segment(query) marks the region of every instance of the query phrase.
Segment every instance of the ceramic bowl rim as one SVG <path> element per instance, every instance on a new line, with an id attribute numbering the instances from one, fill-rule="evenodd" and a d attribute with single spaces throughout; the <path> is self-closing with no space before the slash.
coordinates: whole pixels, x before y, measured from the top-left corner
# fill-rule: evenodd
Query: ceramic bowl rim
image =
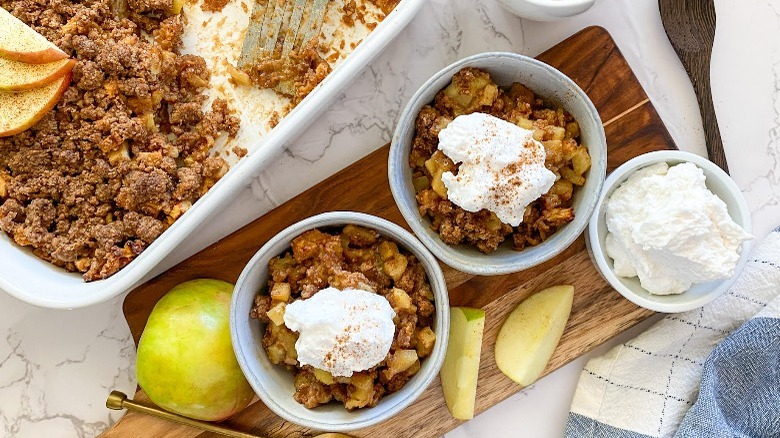
<path id="1" fill-rule="evenodd" d="M 546 8 L 550 10 L 557 10 L 562 9 L 573 6 L 582 6 L 595 3 L 595 0 L 520 0 L 523 2 L 537 6 L 542 8 Z M 503 1 L 514 1 L 512 0 L 500 0 Z"/>

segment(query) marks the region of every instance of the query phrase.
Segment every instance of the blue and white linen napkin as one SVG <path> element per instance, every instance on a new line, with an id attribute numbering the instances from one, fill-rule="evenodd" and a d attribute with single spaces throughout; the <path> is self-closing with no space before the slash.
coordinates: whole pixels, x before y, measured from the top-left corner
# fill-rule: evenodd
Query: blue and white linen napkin
<path id="1" fill-rule="evenodd" d="M 633 340 L 615 347 L 603 356 L 590 360 L 582 371 L 571 407 L 565 434 L 568 438 L 597 437 L 780 437 L 780 228 L 767 237 L 753 252 L 741 276 L 728 292 L 705 307 L 680 314 L 669 315 Z"/>

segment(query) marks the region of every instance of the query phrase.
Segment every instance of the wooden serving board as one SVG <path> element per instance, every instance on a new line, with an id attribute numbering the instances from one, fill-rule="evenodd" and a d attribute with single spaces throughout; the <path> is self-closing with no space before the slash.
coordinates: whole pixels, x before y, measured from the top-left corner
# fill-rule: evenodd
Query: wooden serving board
<path id="1" fill-rule="evenodd" d="M 476 406 L 478 414 L 522 389 L 496 369 L 493 352 L 496 335 L 506 315 L 521 301 L 532 293 L 548 286 L 565 283 L 575 285 L 574 305 L 564 335 L 545 372 L 549 373 L 654 314 L 624 299 L 605 282 L 593 266 L 585 248 L 584 239 L 580 238 L 561 255 L 540 266 L 515 274 L 491 277 L 474 277 L 443 266 L 449 289 L 451 306 L 484 307 L 487 315 L 481 359 Z M 206 277 L 235 282 L 246 262 L 272 236 L 292 223 L 321 212 L 336 210 L 354 210 L 375 214 L 407 227 L 392 198 L 387 179 L 387 145 L 133 291 L 125 299 L 124 312 L 136 342 L 154 305 L 161 296 L 175 285 L 190 279 Z M 636 155 L 659 149 L 676 148 L 653 106 L 612 39 L 602 27 L 591 27 L 583 30 L 537 57 L 556 67 L 568 75 L 586 91 L 599 111 L 606 131 L 610 170 Z M 415 403 L 392 419 L 380 425 L 354 432 L 354 436 L 428 437 L 439 436 L 461 423 L 451 417 L 444 402 L 440 384 L 437 379 Z M 262 436 L 281 437 L 309 436 L 314 432 L 283 421 L 256 399 L 253 404 L 225 422 L 228 426 Z M 153 436 L 158 438 L 209 437 L 214 435 L 139 414 L 129 413 L 102 436 L 109 438 Z M 140 390 L 134 397 L 139 400 L 148 400 Z"/>

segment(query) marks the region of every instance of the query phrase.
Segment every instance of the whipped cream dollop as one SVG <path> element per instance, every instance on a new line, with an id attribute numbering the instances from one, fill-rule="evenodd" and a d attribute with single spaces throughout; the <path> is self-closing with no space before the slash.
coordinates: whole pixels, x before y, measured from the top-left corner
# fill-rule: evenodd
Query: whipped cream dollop
<path id="1" fill-rule="evenodd" d="M 301 365 L 310 365 L 315 368 L 327 371 L 334 376 L 350 377 L 354 372 L 368 370 L 384 360 L 390 349 L 395 331 L 393 320 L 396 314 L 385 297 L 371 292 L 353 289 L 340 290 L 330 287 L 318 292 L 308 299 L 295 301 L 287 306 L 284 315 L 284 323 L 289 329 L 300 333 L 296 343 L 297 359 Z"/>
<path id="2" fill-rule="evenodd" d="M 550 190 L 556 179 L 556 175 L 545 167 L 546 152 L 543 145 L 533 138 L 533 132 L 483 112 L 458 116 L 440 131 L 438 148 L 455 163 L 460 163 L 457 175 L 446 171 L 442 176 L 442 181 L 446 187 L 448 199 L 465 210 L 475 212 L 486 209 L 496 214 L 500 221 L 515 227 L 522 222 L 525 207 Z"/>
<path id="3" fill-rule="evenodd" d="M 692 163 L 682 163 L 670 167 L 665 163 L 659 163 L 638 170 L 616 189 L 607 201 L 606 218 L 608 232 L 606 239 L 606 252 L 614 261 L 614 274 L 623 277 L 638 277 L 643 288 L 652 294 L 665 295 L 682 293 L 693 285 L 732 277 L 740 255 L 741 244 L 753 237 L 732 220 L 723 201 L 706 188 L 704 171 Z"/>

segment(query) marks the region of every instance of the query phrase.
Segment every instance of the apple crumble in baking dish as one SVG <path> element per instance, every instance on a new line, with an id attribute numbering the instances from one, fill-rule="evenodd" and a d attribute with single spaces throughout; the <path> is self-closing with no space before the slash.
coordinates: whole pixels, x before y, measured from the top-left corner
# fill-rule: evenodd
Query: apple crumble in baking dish
<path id="1" fill-rule="evenodd" d="M 242 82 L 234 67 L 253 2 L 243 0 L 0 0 L 0 6 L 42 34 L 76 61 L 70 85 L 54 108 L 29 130 L 0 140 L 0 229 L 21 246 L 29 247 L 36 256 L 71 271 L 82 273 L 86 282 L 109 277 L 133 260 L 217 182 L 241 158 L 257 146 L 272 127 L 302 99 Z M 332 1 L 316 43 L 310 45 L 331 71 L 381 21 L 397 2 L 376 3 L 367 1 Z"/>

